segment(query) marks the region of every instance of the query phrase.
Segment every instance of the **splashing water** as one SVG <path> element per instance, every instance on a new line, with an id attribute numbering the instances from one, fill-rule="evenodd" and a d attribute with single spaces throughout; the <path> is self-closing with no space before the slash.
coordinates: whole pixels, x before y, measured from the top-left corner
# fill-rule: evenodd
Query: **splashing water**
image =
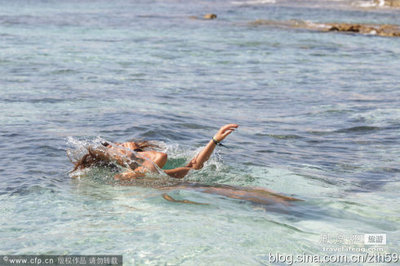
<path id="1" fill-rule="evenodd" d="M 149 159 L 143 156 L 137 152 L 126 147 L 120 146 L 101 137 L 97 137 L 92 140 L 79 140 L 72 137 L 67 137 L 67 145 L 71 147 L 66 150 L 69 159 L 73 162 L 78 161 L 86 154 L 91 150 L 95 150 L 101 152 L 101 153 L 110 155 L 115 158 L 116 157 L 121 158 L 120 160 L 123 164 L 116 162 L 118 161 L 111 160 L 110 165 L 111 163 L 112 168 L 117 168 L 118 172 L 134 170 L 139 167 L 146 167 L 148 171 L 150 171 L 149 175 L 153 175 L 166 176 L 166 174 L 154 163 Z M 79 175 L 87 173 L 89 169 L 82 169 L 84 170 L 70 172 L 70 177 L 79 177 Z M 153 167 L 152 171 L 143 163 L 146 161 L 150 162 Z M 107 148 L 102 144 L 107 143 L 110 147 Z M 135 168 L 131 168 L 134 164 Z M 98 172 L 97 175 L 102 173 Z"/>
<path id="2" fill-rule="evenodd" d="M 162 187 L 180 184 L 179 180 L 170 177 L 157 165 L 148 158 L 133 150 L 126 147 L 118 146 L 114 143 L 98 136 L 92 139 L 79 139 L 72 137 L 67 138 L 67 148 L 66 152 L 71 162 L 75 162 L 79 160 L 87 153 L 89 149 L 96 149 L 107 152 L 106 148 L 104 147 L 103 143 L 107 143 L 112 147 L 118 147 L 116 155 L 123 158 L 124 166 L 114 161 L 110 161 L 110 167 L 104 167 L 94 166 L 84 169 L 79 169 L 69 173 L 70 178 L 79 178 L 83 177 L 109 184 L 119 184 L 152 187 Z M 190 159 L 200 152 L 204 148 L 200 147 L 192 152 L 187 149 L 176 144 L 167 145 L 163 142 L 157 142 L 160 151 L 168 153 L 170 157 L 163 169 L 171 169 L 182 166 L 187 164 Z M 152 170 L 147 167 L 146 176 L 142 178 L 120 181 L 114 180 L 116 174 L 132 170 L 131 165 L 134 164 L 138 167 L 145 166 L 143 161 L 149 161 L 154 168 Z M 217 150 L 215 153 L 205 164 L 205 168 L 217 173 L 221 170 L 220 156 Z M 184 180 L 209 183 L 210 180 L 205 179 L 203 175 L 190 175 Z M 128 154 L 134 154 L 134 156 L 128 156 Z"/>

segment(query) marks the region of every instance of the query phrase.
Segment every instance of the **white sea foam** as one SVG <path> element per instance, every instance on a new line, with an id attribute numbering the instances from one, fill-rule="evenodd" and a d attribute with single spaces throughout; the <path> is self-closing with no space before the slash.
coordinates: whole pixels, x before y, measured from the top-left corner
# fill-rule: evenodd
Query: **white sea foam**
<path id="1" fill-rule="evenodd" d="M 378 6 L 382 6 L 381 7 L 385 5 L 385 0 L 378 0 Z"/>
<path id="2" fill-rule="evenodd" d="M 368 1 L 356 2 L 355 5 L 361 7 L 365 8 L 378 7 L 384 7 L 385 5 L 385 0 L 380 0 L 376 1 L 372 0 L 373 1 Z"/>
<path id="3" fill-rule="evenodd" d="M 326 29 L 330 28 L 330 26 L 322 23 L 316 23 L 309 21 L 305 21 L 308 26 L 312 28 L 319 29 Z"/>
<path id="4" fill-rule="evenodd" d="M 276 0 L 252 0 L 248 1 L 235 1 L 231 2 L 232 4 L 237 5 L 255 5 L 268 4 L 272 4 L 276 3 Z"/>

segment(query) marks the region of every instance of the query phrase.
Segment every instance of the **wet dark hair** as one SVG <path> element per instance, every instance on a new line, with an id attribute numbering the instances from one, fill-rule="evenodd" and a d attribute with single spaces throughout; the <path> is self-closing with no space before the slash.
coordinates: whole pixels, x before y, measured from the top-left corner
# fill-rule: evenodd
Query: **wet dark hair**
<path id="1" fill-rule="evenodd" d="M 73 172 L 77 170 L 80 170 L 94 166 L 112 167 L 113 165 L 111 161 L 106 161 L 102 158 L 100 158 L 93 152 L 93 148 L 89 147 L 88 149 L 87 147 L 88 153 L 84 154 L 81 158 L 75 161 L 73 161 L 70 157 L 70 161 L 74 164 L 74 169 L 70 172 Z"/>
<path id="2" fill-rule="evenodd" d="M 70 173 L 74 172 L 74 171 L 92 167 L 95 166 L 103 167 L 118 168 L 114 161 L 109 160 L 111 159 L 106 159 L 106 156 L 99 156 L 99 152 L 96 152 L 97 149 L 91 146 L 87 147 L 88 152 L 79 159 L 74 161 L 68 156 L 70 160 L 74 165 L 73 169 Z M 160 147 L 156 144 L 150 141 L 143 140 L 145 141 L 130 141 L 135 143 L 138 148 L 134 150 L 140 150 L 142 151 L 146 149 L 159 149 Z M 110 143 L 103 141 L 105 142 L 101 142 L 101 146 L 107 147 L 111 145 Z"/>

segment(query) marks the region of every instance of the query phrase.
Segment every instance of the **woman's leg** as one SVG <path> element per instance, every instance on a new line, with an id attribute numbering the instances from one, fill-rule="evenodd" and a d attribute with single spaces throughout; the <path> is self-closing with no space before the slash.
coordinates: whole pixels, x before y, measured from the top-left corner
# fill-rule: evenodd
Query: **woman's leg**
<path id="1" fill-rule="evenodd" d="M 240 187 L 225 185 L 206 185 L 199 183 L 182 182 L 178 185 L 173 185 L 169 187 L 163 187 L 162 190 L 173 190 L 184 189 L 197 191 L 205 193 L 224 196 L 230 198 L 242 200 L 265 205 L 279 203 L 286 205 L 293 201 L 302 201 L 302 200 L 295 198 L 283 195 L 273 191 L 263 188 Z"/>

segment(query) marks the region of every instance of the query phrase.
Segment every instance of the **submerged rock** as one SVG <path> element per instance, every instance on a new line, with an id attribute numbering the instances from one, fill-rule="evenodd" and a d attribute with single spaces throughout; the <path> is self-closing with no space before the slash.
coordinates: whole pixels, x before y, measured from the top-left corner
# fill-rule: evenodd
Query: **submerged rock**
<path id="1" fill-rule="evenodd" d="M 192 16 L 188 17 L 191 19 L 199 19 L 208 20 L 212 20 L 217 18 L 217 15 L 212 13 L 208 14 L 206 14 L 202 17 Z"/>
<path id="2" fill-rule="evenodd" d="M 210 20 L 218 18 L 217 17 L 217 15 L 212 13 L 208 14 L 206 14 L 202 17 L 205 19 L 210 19 Z"/>
<path id="3" fill-rule="evenodd" d="M 308 22 L 300 20 L 276 21 L 270 20 L 257 20 L 250 23 L 252 25 L 256 26 L 263 25 L 281 27 L 306 29 L 319 31 L 326 32 L 332 31 L 365 34 L 375 35 L 389 37 L 400 37 L 400 26 L 398 25 L 382 24 L 384 25 L 374 24 L 345 23 L 316 23 Z"/>

